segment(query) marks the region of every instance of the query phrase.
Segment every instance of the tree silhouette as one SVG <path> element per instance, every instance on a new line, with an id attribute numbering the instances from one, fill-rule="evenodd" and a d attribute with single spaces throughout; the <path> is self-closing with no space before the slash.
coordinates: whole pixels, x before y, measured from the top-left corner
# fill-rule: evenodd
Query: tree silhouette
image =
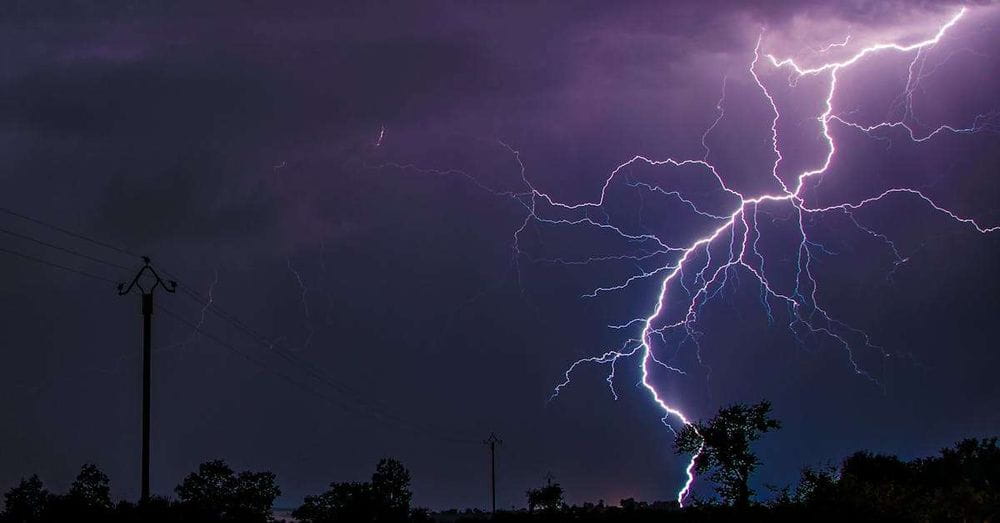
<path id="1" fill-rule="evenodd" d="M 1000 515 L 1000 448 L 997 437 L 982 439 L 965 439 L 951 448 L 942 449 L 940 458 L 928 458 L 917 462 L 929 506 L 935 510 L 930 515 L 937 519 L 946 519 L 974 521 L 996 520 Z"/>
<path id="2" fill-rule="evenodd" d="M 101 471 L 96 465 L 87 463 L 83 465 L 76 479 L 72 484 L 67 497 L 75 507 L 91 513 L 105 513 L 113 507 L 110 495 L 110 484 L 108 476 Z"/>
<path id="3" fill-rule="evenodd" d="M 96 521 L 105 520 L 110 517 L 113 506 L 110 496 L 109 478 L 94 464 L 84 464 L 67 494 L 63 495 L 49 495 L 46 513 L 43 519 L 47 521 L 68 521 L 79 520 Z"/>
<path id="4" fill-rule="evenodd" d="M 542 487 L 528 490 L 526 493 L 529 511 L 533 512 L 537 507 L 547 511 L 554 511 L 559 509 L 563 504 L 563 488 L 557 483 L 552 483 Z"/>
<path id="5" fill-rule="evenodd" d="M 809 508 L 832 513 L 836 508 L 837 503 L 835 502 L 838 486 L 838 470 L 832 465 L 821 467 L 806 467 L 802 469 L 800 481 L 795 491 L 794 501 L 800 503 Z"/>
<path id="6" fill-rule="evenodd" d="M 375 520 L 374 496 L 372 495 L 370 483 L 347 482 L 339 483 L 333 482 L 327 491 L 315 496 L 306 496 L 303 505 L 293 511 L 292 515 L 296 520 L 306 523 L 332 523 L 356 521 L 362 522 Z"/>
<path id="7" fill-rule="evenodd" d="M 19 484 L 4 494 L 5 504 L 5 510 L 3 514 L 3 521 L 20 523 L 38 521 L 47 510 L 49 502 L 49 493 L 44 487 L 43 483 L 36 474 L 26 479 L 22 479 Z"/>
<path id="8" fill-rule="evenodd" d="M 235 488 L 231 498 L 227 515 L 232 519 L 240 521 L 268 521 L 272 519 L 272 508 L 274 501 L 281 493 L 280 489 L 275 482 L 275 475 L 270 472 L 256 472 L 244 471 L 237 475 Z"/>
<path id="9" fill-rule="evenodd" d="M 779 421 L 770 417 L 771 403 L 763 400 L 755 405 L 737 404 L 721 408 L 716 415 L 706 423 L 697 422 L 685 426 L 679 433 L 674 444 L 676 453 L 699 453 L 695 461 L 695 472 L 702 473 L 713 471 L 710 477 L 716 484 L 718 494 L 727 502 L 741 508 L 748 507 L 753 492 L 749 486 L 749 478 L 760 463 L 749 444 L 759 439 L 762 434 L 781 426 Z"/>
<path id="10" fill-rule="evenodd" d="M 275 475 L 269 472 L 242 472 L 237 475 L 223 460 L 216 460 L 201 464 L 197 472 L 189 474 L 180 485 L 175 488 L 183 511 L 188 518 L 209 521 L 270 521 L 272 517 L 271 509 L 274 499 L 280 494 L 280 490 L 275 484 Z"/>
<path id="11" fill-rule="evenodd" d="M 378 512 L 377 517 L 378 521 L 405 521 L 409 513 L 412 494 L 409 489 L 411 477 L 408 470 L 398 460 L 391 458 L 383 458 L 378 464 L 372 478 L 372 492 L 375 496 Z"/>
<path id="12" fill-rule="evenodd" d="M 881 520 L 960 521 L 995 521 L 1000 514 L 1000 450 L 996 437 L 984 440 L 968 439 L 941 451 L 942 455 L 905 462 L 894 456 L 863 451 L 854 453 L 843 461 L 839 470 L 833 468 L 804 470 L 796 493 L 797 501 L 810 513 L 823 514 L 840 519 L 860 517 Z"/>
<path id="13" fill-rule="evenodd" d="M 412 494 L 409 489 L 411 475 L 401 462 L 391 458 L 384 458 L 378 464 L 370 482 L 356 483 L 358 482 L 332 483 L 327 491 L 319 495 L 306 497 L 302 506 L 293 511 L 292 516 L 300 522 L 310 523 L 367 522 L 392 523 L 407 521 L 409 516 Z"/>

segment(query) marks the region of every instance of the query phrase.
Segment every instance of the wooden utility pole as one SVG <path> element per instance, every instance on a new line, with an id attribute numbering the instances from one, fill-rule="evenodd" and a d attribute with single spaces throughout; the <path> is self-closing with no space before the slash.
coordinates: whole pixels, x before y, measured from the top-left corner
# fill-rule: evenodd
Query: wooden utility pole
<path id="1" fill-rule="evenodd" d="M 153 308 L 153 293 L 156 288 L 161 287 L 167 292 L 172 293 L 176 291 L 176 282 L 172 281 L 164 282 L 150 264 L 150 258 L 143 256 L 144 264 L 133 279 L 127 286 L 123 283 L 118 284 L 118 295 L 123 296 L 129 294 L 133 288 L 139 289 L 141 296 L 141 313 L 143 317 L 143 358 L 143 387 L 142 438 L 140 502 L 147 502 L 149 498 L 150 429 L 151 367 L 151 319 Z M 149 275 L 145 283 L 141 280 L 148 270 Z"/>
<path id="2" fill-rule="evenodd" d="M 496 446 L 502 444 L 502 440 L 497 437 L 495 433 L 491 433 L 488 439 L 484 440 L 484 444 L 488 445 L 490 449 L 491 459 L 491 513 L 495 515 L 496 507 L 496 491 L 495 456 L 495 450 Z"/>

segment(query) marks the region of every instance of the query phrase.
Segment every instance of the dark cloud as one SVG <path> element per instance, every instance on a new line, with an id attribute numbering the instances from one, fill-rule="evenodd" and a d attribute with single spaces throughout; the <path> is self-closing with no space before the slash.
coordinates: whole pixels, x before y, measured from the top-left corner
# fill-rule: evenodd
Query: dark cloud
<path id="1" fill-rule="evenodd" d="M 578 299 L 595 286 L 633 276 L 636 265 L 607 263 L 569 267 L 511 259 L 511 236 L 524 220 L 524 206 L 501 192 L 524 189 L 513 146 L 535 186 L 569 202 L 594 199 L 609 171 L 635 154 L 699 159 L 725 82 L 726 116 L 705 142 L 726 178 L 749 192 L 770 187 L 770 108 L 746 69 L 763 26 L 766 48 L 803 54 L 849 26 L 862 39 L 900 25 L 912 32 L 954 8 L 954 4 L 887 2 L 706 2 L 598 2 L 505 4 L 310 2 L 287 6 L 268 2 L 155 4 L 128 2 L 16 3 L 0 22 L 0 136 L 2 205 L 148 254 L 194 288 L 366 399 L 323 401 L 158 313 L 154 490 L 164 493 L 200 461 L 217 457 L 278 472 L 288 505 L 336 480 L 362 479 L 381 455 L 395 454 L 414 470 L 416 502 L 436 507 L 485 504 L 485 455 L 479 445 L 444 442 L 436 433 L 502 434 L 500 505 L 520 504 L 523 491 L 552 469 L 574 500 L 668 499 L 681 478 L 680 462 L 631 364 L 618 367 L 617 403 L 607 389 L 605 369 L 581 368 L 557 402 L 545 403 L 570 361 L 621 345 L 620 333 L 604 327 L 647 312 L 655 281 L 596 299 Z M 831 309 L 904 358 L 878 364 L 886 391 L 851 373 L 842 348 L 822 340 L 799 346 L 783 328 L 769 324 L 755 285 L 742 280 L 704 311 L 703 355 L 713 374 L 700 372 L 689 344 L 677 356 L 692 378 L 661 378 L 698 417 L 729 401 L 771 398 L 787 428 L 763 444 L 762 482 L 790 483 L 801 465 L 835 458 L 861 447 L 914 455 L 999 427 L 992 320 L 996 312 L 998 240 L 966 232 L 927 207 L 900 198 L 856 217 L 893 237 L 911 259 L 897 268 L 884 243 L 839 216 L 810 224 L 828 252 L 815 261 Z M 0 410 L 12 414 L 0 437 L 0 489 L 35 470 L 60 487 L 83 461 L 95 460 L 108 470 L 119 494 L 133 496 L 137 446 L 136 303 L 115 297 L 111 286 L 5 256 L 0 300 L 6 315 Z M 991 224 L 996 219 L 995 134 L 951 137 L 918 146 L 839 131 L 846 154 L 808 195 L 820 202 L 856 198 L 900 179 L 917 180 L 937 198 Z M 928 121 L 960 123 L 995 106 L 994 17 L 984 8 L 960 37 L 971 53 L 931 53 L 942 74 L 930 76 L 915 100 Z M 762 75 L 782 95 L 789 175 L 816 162 L 816 126 L 808 118 L 821 103 L 822 85 L 783 88 L 782 74 Z M 682 240 L 712 225 L 685 217 L 681 208 L 615 185 L 607 210 L 619 221 Z M 606 236 L 531 227 L 523 237 L 525 251 L 536 258 L 616 252 L 630 246 Z M 890 102 L 874 84 L 899 86 L 906 63 L 888 60 L 865 70 L 841 103 L 860 117 L 883 118 Z M 628 179 L 677 185 L 710 207 L 726 204 L 695 171 L 633 168 Z M 281 372 L 302 372 L 208 313 L 205 328 Z M 0 224 L 127 264 L 136 260 L 4 215 Z M 3 236 L 0 245 L 55 259 L 117 281 L 128 273 Z M 775 237 L 776 266 L 789 267 L 788 214 L 774 207 L 761 218 Z M 381 422 L 337 404 L 370 402 L 434 430 Z M 177 294 L 161 301 L 195 323 L 203 316 L 201 305 Z M 326 386 L 297 374 L 310 388 Z"/>

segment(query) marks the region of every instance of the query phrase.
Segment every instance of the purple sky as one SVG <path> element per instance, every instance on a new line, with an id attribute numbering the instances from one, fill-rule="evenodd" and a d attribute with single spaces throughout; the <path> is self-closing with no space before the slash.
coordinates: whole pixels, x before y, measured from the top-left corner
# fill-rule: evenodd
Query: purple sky
<path id="1" fill-rule="evenodd" d="M 237 467 L 277 472 L 287 506 L 335 481 L 364 480 L 382 455 L 398 456 L 413 472 L 415 503 L 436 508 L 487 505 L 489 454 L 477 442 L 496 430 L 505 442 L 499 455 L 498 505 L 523 505 L 523 492 L 552 471 L 572 502 L 671 499 L 683 480 L 684 457 L 673 455 L 661 413 L 641 386 L 635 358 L 616 364 L 616 402 L 606 384 L 607 366 L 580 366 L 555 402 L 546 402 L 572 361 L 620 347 L 633 332 L 606 328 L 650 313 L 661 279 L 648 277 L 618 293 L 580 296 L 656 267 L 630 258 L 572 266 L 543 260 L 635 255 L 642 247 L 595 227 L 548 226 L 534 221 L 518 236 L 522 253 L 512 259 L 514 233 L 526 220 L 525 200 L 503 195 L 526 190 L 514 149 L 533 188 L 566 203 L 596 200 L 612 169 L 638 154 L 658 159 L 710 159 L 731 187 L 749 196 L 773 192 L 772 109 L 748 70 L 760 34 L 762 51 L 813 65 L 888 39 L 910 42 L 929 37 L 959 9 L 956 4 L 711 2 L 679 3 L 301 3 L 296 7 L 260 2 L 149 7 L 129 2 L 19 3 L 0 20 L 0 151 L 5 159 L 0 206 L 151 256 L 156 264 L 313 368 L 292 365 L 183 294 L 156 296 L 159 303 L 261 362 L 256 365 L 162 313 L 155 317 L 153 489 L 164 495 L 201 461 L 222 457 Z M 902 194 L 856 212 L 828 214 L 809 222 L 818 292 L 827 311 L 870 336 L 891 358 L 860 346 L 857 361 L 879 384 L 854 373 L 843 347 L 818 335 L 797 343 L 777 302 L 770 323 L 753 274 L 740 270 L 702 311 L 697 327 L 704 367 L 690 342 L 661 346 L 688 375 L 656 373 L 653 380 L 693 419 L 705 418 L 724 403 L 769 398 L 785 428 L 762 441 L 758 488 L 795 482 L 800 466 L 838 460 L 858 448 L 921 456 L 962 438 L 1000 431 L 996 311 L 1000 233 L 981 234 Z M 109 472 L 116 495 L 135 497 L 138 483 L 138 298 L 117 298 L 111 285 L 0 253 L 0 304 L 4 313 L 0 374 L 0 490 L 34 471 L 59 490 L 87 460 Z M 901 128 L 870 133 L 831 123 L 838 152 L 829 170 L 802 193 L 811 207 L 856 202 L 892 187 L 915 187 L 941 205 L 988 227 L 999 224 L 997 94 L 1000 90 L 1000 12 L 973 4 L 960 22 L 922 58 L 909 106 L 903 96 L 915 54 L 876 54 L 839 74 L 835 114 L 860 125 L 903 120 L 920 134 L 942 125 L 979 128 L 912 143 Z M 657 183 L 719 213 L 730 214 L 733 202 L 700 170 L 635 165 L 608 187 L 608 205 L 585 216 L 686 245 L 713 229 L 712 223 L 630 183 Z M 822 161 L 826 147 L 817 122 L 830 77 L 803 78 L 791 88 L 788 72 L 762 62 L 758 71 L 782 114 L 778 127 L 785 181 Z M 761 242 L 777 286 L 794 285 L 793 212 L 776 205 L 760 209 Z M 136 259 L 0 213 L 0 227 L 130 267 Z M 0 233 L 0 246 L 120 281 L 131 273 Z M 851 35 L 849 46 L 816 52 Z"/>

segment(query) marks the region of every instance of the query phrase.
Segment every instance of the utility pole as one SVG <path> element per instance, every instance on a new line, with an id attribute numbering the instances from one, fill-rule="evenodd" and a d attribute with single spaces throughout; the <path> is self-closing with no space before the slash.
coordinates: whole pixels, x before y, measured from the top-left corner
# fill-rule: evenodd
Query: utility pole
<path id="1" fill-rule="evenodd" d="M 496 495 L 495 482 L 496 478 L 495 471 L 495 449 L 497 445 L 501 445 L 502 441 L 497 437 L 495 433 L 491 433 L 488 439 L 485 439 L 483 443 L 489 446 L 491 457 L 491 499 L 492 509 L 491 513 L 495 516 L 496 506 Z"/>
<path id="2" fill-rule="evenodd" d="M 167 292 L 172 293 L 176 291 L 176 282 L 162 280 L 150 263 L 149 257 L 143 256 L 143 266 L 128 285 L 121 282 L 118 286 L 118 296 L 128 295 L 134 287 L 141 292 L 141 313 L 143 317 L 143 395 L 142 428 L 141 481 L 141 489 L 140 502 L 147 502 L 149 498 L 150 429 L 150 393 L 151 371 L 151 320 L 153 308 L 153 293 L 156 288 L 161 287 Z M 145 283 L 141 280 L 148 271 L 149 275 Z"/>

